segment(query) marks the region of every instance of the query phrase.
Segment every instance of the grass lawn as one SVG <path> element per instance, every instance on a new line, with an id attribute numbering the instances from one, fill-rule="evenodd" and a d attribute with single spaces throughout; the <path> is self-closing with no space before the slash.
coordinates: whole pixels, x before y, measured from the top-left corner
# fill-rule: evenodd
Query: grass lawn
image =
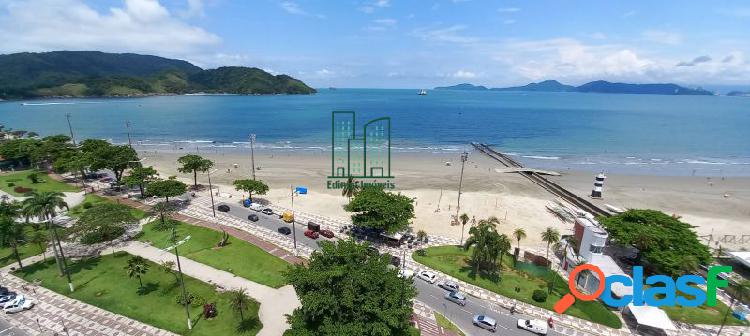
<path id="1" fill-rule="evenodd" d="M 181 255 L 196 261 L 270 287 L 279 288 L 287 283 L 281 273 L 290 265 L 285 261 L 268 253 L 256 246 L 234 237 L 230 236 L 227 245 L 221 248 L 214 248 L 221 239 L 223 233 L 210 229 L 179 222 L 177 230 L 179 239 L 190 236 L 190 240 L 179 247 L 179 251 Z M 143 234 L 138 240 L 150 242 L 155 247 L 164 248 L 172 245 L 169 240 L 171 236 L 171 230 L 161 231 L 154 230 L 155 221 L 144 226 Z"/>
<path id="2" fill-rule="evenodd" d="M 454 246 L 439 246 L 427 248 L 427 256 L 420 256 L 414 253 L 413 258 L 418 262 L 464 281 L 492 291 L 501 295 L 547 309 L 552 310 L 555 302 L 568 292 L 567 281 L 555 273 L 547 272 L 540 272 L 540 267 L 529 267 L 529 271 L 520 271 L 512 268 L 512 257 L 508 256 L 504 259 L 503 268 L 498 276 L 478 275 L 471 274 L 471 268 L 467 262 L 472 250 L 466 251 Z M 620 319 L 602 303 L 597 301 L 578 301 L 564 313 L 614 328 L 620 328 L 622 324 Z M 538 302 L 532 299 L 532 292 L 539 289 L 547 291 L 547 279 L 551 279 L 555 285 L 552 292 L 544 302 Z"/>
<path id="3" fill-rule="evenodd" d="M 186 324 L 184 306 L 177 303 L 180 287 L 176 282 L 174 276 L 161 270 L 156 264 L 148 262 L 150 268 L 142 278 L 145 288 L 144 295 L 138 295 L 138 279 L 128 277 L 125 269 L 128 260 L 132 256 L 124 252 L 115 254 L 85 260 L 71 265 L 71 275 L 77 291 L 70 293 L 64 277 L 59 277 L 53 260 L 32 265 L 24 271 L 15 273 L 28 281 L 41 280 L 41 285 L 56 292 L 118 314 L 126 316 L 153 326 L 184 335 L 255 335 L 263 327 L 258 318 L 259 304 L 252 300 L 249 309 L 244 314 L 246 320 L 241 322 L 239 316 L 233 313 L 228 302 L 228 294 L 218 293 L 213 286 L 189 277 L 184 277 L 186 289 L 192 294 L 201 296 L 209 303 L 216 303 L 218 316 L 211 320 L 202 319 L 202 306 L 192 307 L 190 312 L 194 327 L 189 333 Z"/>
<path id="4" fill-rule="evenodd" d="M 680 306 L 666 307 L 661 307 L 668 315 L 673 320 L 693 324 L 700 324 L 719 325 L 721 324 L 729 307 L 717 299 L 717 306 L 713 307 L 708 307 L 705 304 L 697 307 L 686 307 Z M 749 325 L 747 321 L 742 321 L 732 316 L 730 311 L 726 321 L 726 325 L 734 325 L 736 326 Z M 693 298 L 679 291 L 677 295 Z"/>
<path id="5" fill-rule="evenodd" d="M 0 267 L 6 266 L 10 264 L 15 264 L 15 267 L 18 267 L 16 259 L 13 253 L 13 249 L 9 246 L 0 248 Z M 19 245 L 18 249 L 19 255 L 22 260 L 35 255 L 42 254 L 42 250 L 40 250 L 38 246 L 33 244 L 25 244 L 23 245 Z M 26 238 L 29 237 L 34 230 L 34 229 L 28 226 L 24 228 Z M 44 234 L 47 235 L 47 231 L 43 229 Z"/>
<path id="6" fill-rule="evenodd" d="M 444 316 L 440 313 L 434 312 L 434 315 L 439 326 L 442 327 L 447 330 L 452 331 L 458 335 L 461 336 L 465 336 L 465 335 L 460 328 L 459 328 Z"/>
<path id="7" fill-rule="evenodd" d="M 83 202 L 75 207 L 72 207 L 68 213 L 72 217 L 78 217 L 86 210 L 83 204 L 88 203 L 94 205 L 105 202 L 112 203 L 113 201 L 95 194 L 86 194 Z M 132 208 L 130 213 L 139 220 L 146 217 L 147 213 L 140 209 Z"/>
<path id="8" fill-rule="evenodd" d="M 80 189 L 72 185 L 57 181 L 49 177 L 46 173 L 34 170 L 25 170 L 12 173 L 6 173 L 0 174 L 0 189 L 14 196 L 23 196 L 23 194 L 15 192 L 14 188 L 18 186 L 31 189 L 34 191 L 43 192 L 49 192 L 53 191 L 62 192 L 75 192 L 80 191 Z M 27 177 L 32 173 L 36 173 L 39 179 L 39 183 L 32 183 Z M 13 186 L 8 186 L 9 182 L 13 184 Z"/>

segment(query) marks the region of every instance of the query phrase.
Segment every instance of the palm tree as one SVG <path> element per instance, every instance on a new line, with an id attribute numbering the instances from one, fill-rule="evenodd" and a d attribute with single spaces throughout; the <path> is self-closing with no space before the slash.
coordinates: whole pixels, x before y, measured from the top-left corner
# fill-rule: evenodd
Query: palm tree
<path id="1" fill-rule="evenodd" d="M 494 266 L 502 248 L 500 241 L 500 237 L 495 228 L 498 222 L 496 217 L 491 217 L 485 220 L 480 220 L 477 225 L 471 228 L 469 232 L 470 237 L 466 241 L 463 246 L 465 250 L 474 247 L 471 258 L 475 274 L 481 268 Z"/>
<path id="2" fill-rule="evenodd" d="M 250 303 L 250 299 L 247 294 L 245 288 L 238 288 L 230 292 L 230 306 L 232 310 L 240 315 L 242 322 L 244 319 L 243 312 L 248 309 Z"/>
<path id="3" fill-rule="evenodd" d="M 359 191 L 360 187 L 356 184 L 351 176 L 349 176 L 346 183 L 342 189 L 342 196 L 346 196 L 349 200 L 356 195 Z"/>
<path id="4" fill-rule="evenodd" d="M 137 277 L 139 281 L 139 292 L 142 292 L 143 288 L 142 279 L 142 275 L 146 274 L 149 268 L 149 266 L 144 258 L 140 256 L 134 256 L 128 260 L 128 264 L 125 268 L 129 277 Z"/>
<path id="5" fill-rule="evenodd" d="M 23 201 L 23 212 L 26 217 L 34 216 L 45 219 L 47 223 L 48 230 L 51 231 L 53 246 L 53 251 L 59 267 L 61 275 L 66 274 L 70 290 L 75 291 L 67 267 L 64 254 L 57 231 L 57 226 L 52 224 L 52 218 L 56 216 L 57 210 L 63 208 L 68 209 L 68 205 L 64 200 L 64 195 L 60 192 L 32 192 L 31 196 Z"/>
<path id="6" fill-rule="evenodd" d="M 469 214 L 463 213 L 458 218 L 461 223 L 461 234 L 460 245 L 463 245 L 463 239 L 464 231 L 465 226 L 469 221 L 470 220 L 468 215 Z"/>
<path id="7" fill-rule="evenodd" d="M 509 251 L 512 246 L 511 242 L 507 235 L 503 234 L 500 234 L 497 238 L 497 245 L 499 252 L 499 256 L 500 260 L 499 267 L 502 268 L 503 258 L 506 253 L 510 254 Z"/>
<path id="8" fill-rule="evenodd" d="M 559 232 L 555 229 L 551 227 L 547 227 L 545 231 L 541 233 L 542 242 L 543 241 L 547 243 L 546 259 L 549 260 L 549 249 L 550 245 L 559 242 L 560 238 L 560 236 Z"/>
<path id="9" fill-rule="evenodd" d="M 13 254 L 17 261 L 19 266 L 19 269 L 23 270 L 23 265 L 20 257 L 18 251 L 18 242 L 23 240 L 24 234 L 23 227 L 17 223 L 15 221 L 13 217 L 2 215 L 4 216 L 0 216 L 0 239 L 4 244 L 7 243 L 11 245 L 13 252 Z"/>
<path id="10" fill-rule="evenodd" d="M 516 228 L 513 232 L 512 234 L 513 236 L 517 241 L 517 247 L 520 251 L 520 240 L 521 240 L 527 237 L 527 235 L 524 229 L 522 228 Z"/>

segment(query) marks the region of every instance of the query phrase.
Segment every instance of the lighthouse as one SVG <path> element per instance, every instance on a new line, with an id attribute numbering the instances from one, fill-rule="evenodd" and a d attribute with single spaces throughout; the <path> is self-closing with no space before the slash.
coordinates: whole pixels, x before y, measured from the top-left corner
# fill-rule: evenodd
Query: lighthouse
<path id="1" fill-rule="evenodd" d="M 595 178 L 594 187 L 592 191 L 591 196 L 593 198 L 601 198 L 602 196 L 602 191 L 604 183 L 604 181 L 606 177 L 603 173 L 603 172 L 598 174 Z"/>

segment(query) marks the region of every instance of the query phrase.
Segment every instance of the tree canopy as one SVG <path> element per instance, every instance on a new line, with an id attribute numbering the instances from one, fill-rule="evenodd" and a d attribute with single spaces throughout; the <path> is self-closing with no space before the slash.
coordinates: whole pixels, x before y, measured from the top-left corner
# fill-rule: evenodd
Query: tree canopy
<path id="1" fill-rule="evenodd" d="M 406 335 L 412 310 L 411 300 L 417 295 L 411 279 L 398 278 L 396 270 L 389 267 L 389 257 L 385 255 L 373 255 L 367 252 L 367 246 L 344 240 L 335 243 L 325 242 L 321 244 L 322 249 L 313 253 L 308 265 L 295 265 L 286 273 L 286 277 L 295 289 L 302 304 L 287 318 L 292 328 L 287 332 L 291 336 L 338 335 L 378 336 Z"/>
<path id="2" fill-rule="evenodd" d="M 113 240 L 123 235 L 129 227 L 137 224 L 138 220 L 132 215 L 131 208 L 122 204 L 106 203 L 99 203 L 88 209 L 83 213 L 75 224 L 71 228 L 69 232 L 72 236 L 80 240 L 84 244 L 93 244 L 101 242 Z"/>
<path id="3" fill-rule="evenodd" d="M 169 197 L 174 197 L 179 196 L 183 194 L 187 191 L 187 187 L 185 183 L 175 180 L 170 179 L 166 180 L 162 180 L 156 181 L 149 183 L 146 190 L 148 195 L 153 196 L 160 197 L 164 197 L 168 200 Z"/>
<path id="4" fill-rule="evenodd" d="M 194 181 L 194 186 L 197 186 L 197 172 L 205 172 L 214 166 L 214 162 L 210 160 L 194 154 L 189 154 L 179 158 L 177 163 L 181 164 L 181 167 L 178 167 L 178 171 L 184 173 L 193 173 Z"/>
<path id="5" fill-rule="evenodd" d="M 357 226 L 383 230 L 389 233 L 393 233 L 407 229 L 414 214 L 413 200 L 409 197 L 384 191 L 383 189 L 374 187 L 366 187 L 356 194 L 350 202 L 345 208 L 346 211 L 353 212 L 352 219 L 353 224 Z"/>
<path id="6" fill-rule="evenodd" d="M 600 223 L 606 228 L 612 239 L 621 244 L 636 247 L 639 251 L 637 259 L 646 258 L 648 262 L 660 271 L 670 275 L 677 276 L 682 274 L 684 270 L 683 264 L 687 257 L 693 256 L 700 263 L 705 265 L 711 262 L 711 256 L 707 247 L 700 242 L 692 226 L 662 212 L 654 210 L 639 210 L 633 209 L 611 217 L 599 219 Z"/>
<path id="7" fill-rule="evenodd" d="M 130 146 L 124 145 L 113 145 L 106 141 L 93 139 L 86 139 L 81 144 L 81 150 L 89 155 L 90 161 L 90 168 L 94 170 L 105 169 L 113 170 L 117 182 L 120 182 L 124 171 L 129 168 L 140 165 L 138 155 Z"/>
<path id="8" fill-rule="evenodd" d="M 265 195 L 269 188 L 265 183 L 259 180 L 243 179 L 245 180 L 235 180 L 233 183 L 236 190 L 248 192 L 250 200 L 252 201 L 252 194 L 254 193 L 258 195 Z"/>
<path id="9" fill-rule="evenodd" d="M 145 194 L 145 186 L 149 183 L 155 180 L 158 173 L 153 167 L 134 167 L 127 176 L 123 178 L 123 182 L 130 187 L 134 186 L 138 186 L 140 190 L 142 198 Z"/>
<path id="10" fill-rule="evenodd" d="M 500 221 L 493 216 L 486 219 L 479 220 L 476 226 L 470 228 L 469 237 L 464 245 L 465 250 L 473 247 L 471 261 L 473 268 L 475 274 L 483 270 L 494 273 L 497 269 L 497 262 L 499 257 L 501 267 L 504 254 L 509 253 L 511 247 L 511 243 L 508 237 L 504 234 L 499 234 L 496 228 Z"/>

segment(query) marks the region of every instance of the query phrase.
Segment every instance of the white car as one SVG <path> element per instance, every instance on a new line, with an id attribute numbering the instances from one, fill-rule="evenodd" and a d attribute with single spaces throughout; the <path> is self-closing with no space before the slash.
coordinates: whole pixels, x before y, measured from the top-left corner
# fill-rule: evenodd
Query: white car
<path id="1" fill-rule="evenodd" d="M 472 321 L 474 325 L 492 332 L 495 332 L 497 327 L 497 321 L 492 318 L 488 317 L 484 315 L 475 315 Z"/>
<path id="2" fill-rule="evenodd" d="M 258 212 L 262 211 L 265 207 L 262 205 L 258 203 L 251 203 L 249 207 L 249 209 L 253 210 L 257 212 Z"/>
<path id="3" fill-rule="evenodd" d="M 8 302 L 4 305 L 3 310 L 7 313 L 15 313 L 30 309 L 34 306 L 34 300 L 27 298 L 22 295 L 18 295 L 14 300 Z"/>
<path id="4" fill-rule="evenodd" d="M 410 278 L 414 276 L 414 272 L 411 270 L 405 269 L 401 269 L 400 271 L 399 269 L 398 276 L 401 278 Z"/>
<path id="5" fill-rule="evenodd" d="M 465 306 L 466 302 L 466 298 L 462 293 L 450 291 L 446 293 L 444 297 L 448 300 L 453 302 L 461 306 Z"/>
<path id="6" fill-rule="evenodd" d="M 436 281 L 436 275 L 434 272 L 423 270 L 418 273 L 417 277 L 429 283 L 434 284 Z"/>
<path id="7" fill-rule="evenodd" d="M 459 290 L 459 285 L 454 282 L 450 281 L 447 281 L 440 283 L 438 286 L 446 290 L 453 292 L 458 292 Z"/>
<path id="8" fill-rule="evenodd" d="M 548 327 L 546 322 L 539 320 L 533 320 L 519 319 L 517 322 L 517 328 L 522 329 L 541 335 L 547 335 Z"/>

